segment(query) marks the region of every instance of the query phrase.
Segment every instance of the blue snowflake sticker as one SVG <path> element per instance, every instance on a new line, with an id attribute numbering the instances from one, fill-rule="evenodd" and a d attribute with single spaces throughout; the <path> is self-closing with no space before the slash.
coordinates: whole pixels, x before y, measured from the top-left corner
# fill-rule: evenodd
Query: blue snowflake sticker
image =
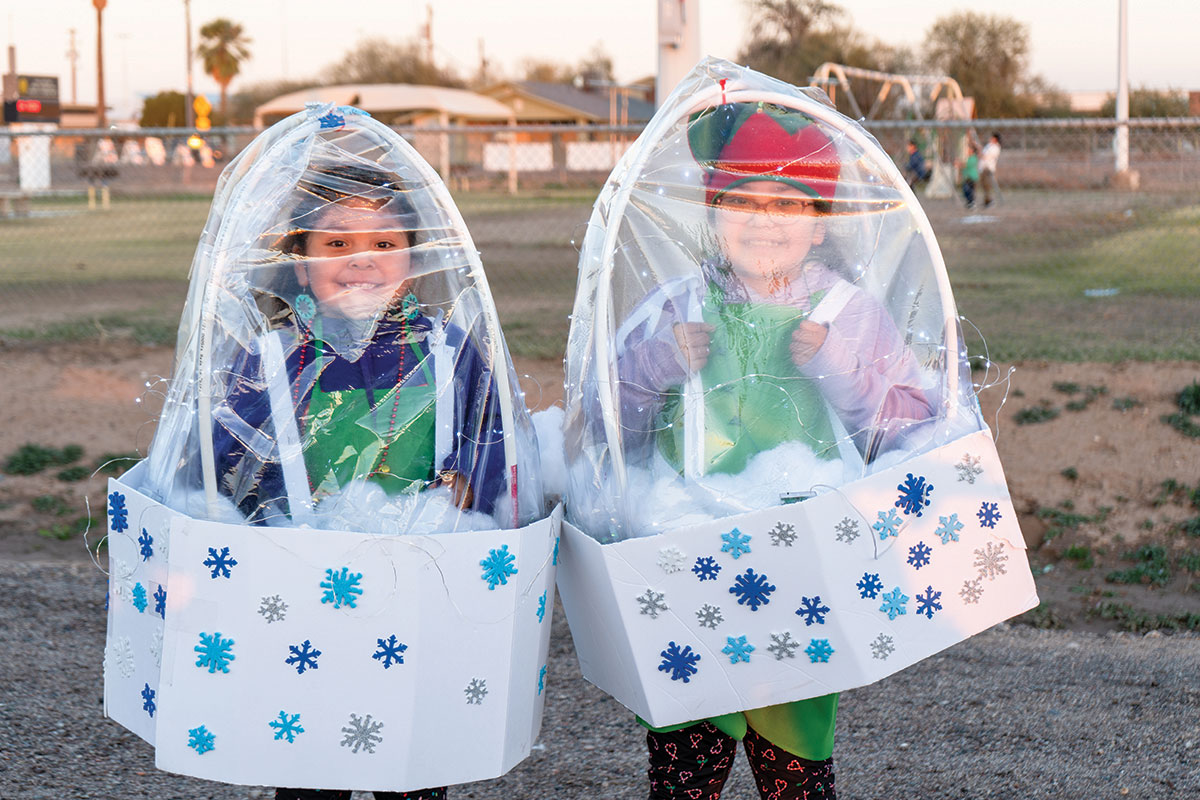
<path id="1" fill-rule="evenodd" d="M 209 556 L 203 561 L 203 565 L 211 569 L 211 578 L 215 579 L 219 577 L 231 578 L 231 568 L 237 565 L 237 561 L 230 557 L 230 547 L 223 547 L 219 555 L 215 548 L 209 547 L 208 550 Z"/>
<path id="2" fill-rule="evenodd" d="M 547 665 L 542 665 L 539 671 L 538 678 L 538 695 L 542 694 L 544 690 L 545 679 L 547 672 Z"/>
<path id="3" fill-rule="evenodd" d="M 350 574 L 347 567 L 343 566 L 338 573 L 332 568 L 326 568 L 326 580 L 319 583 L 319 587 L 325 590 L 322 595 L 321 604 L 333 603 L 335 609 L 344 605 L 351 608 L 356 608 L 356 597 L 364 592 L 358 585 L 363 577 L 362 573 Z"/>
<path id="4" fill-rule="evenodd" d="M 132 602 L 139 612 L 143 614 L 148 605 L 147 593 L 145 587 L 139 582 L 133 587 L 132 594 Z"/>
<path id="5" fill-rule="evenodd" d="M 543 622 L 546 614 L 547 591 L 543 591 L 538 601 L 537 615 L 539 623 Z"/>
<path id="6" fill-rule="evenodd" d="M 128 512 L 125 501 L 125 496 L 118 492 L 114 492 L 108 495 L 109 505 L 109 514 L 111 518 L 110 528 L 115 532 L 124 532 L 128 527 Z"/>
<path id="7" fill-rule="evenodd" d="M 863 577 L 856 585 L 860 592 L 860 597 L 864 599 L 875 599 L 884 588 L 878 573 L 864 573 Z"/>
<path id="8" fill-rule="evenodd" d="M 987 528 L 994 529 L 997 523 L 1002 517 L 998 510 L 998 504 L 983 501 L 980 509 L 977 513 L 981 526 Z"/>
<path id="9" fill-rule="evenodd" d="M 270 727 L 275 729 L 274 740 L 280 740 L 286 738 L 288 743 L 294 743 L 297 735 L 304 732 L 304 728 L 299 724 L 300 714 L 289 715 L 282 709 L 279 713 L 279 718 L 268 723 Z"/>
<path id="10" fill-rule="evenodd" d="M 931 620 L 935 612 L 942 610 L 942 606 L 939 601 L 942 595 L 941 591 L 935 592 L 930 585 L 924 594 L 916 594 L 917 608 L 915 613 L 924 615 Z"/>
<path id="11" fill-rule="evenodd" d="M 154 594 L 153 597 L 155 601 L 154 611 L 159 614 L 161 618 L 165 620 L 166 599 L 167 597 L 165 589 L 162 585 L 159 585 Z"/>
<path id="12" fill-rule="evenodd" d="M 408 649 L 407 645 L 398 641 L 397 637 L 393 634 L 386 639 L 377 638 L 378 649 L 371 657 L 380 661 L 386 670 L 394 663 L 400 664 L 404 663 L 403 653 Z"/>
<path id="13" fill-rule="evenodd" d="M 720 552 L 729 552 L 736 561 L 741 555 L 752 552 L 749 543 L 752 537 L 749 535 L 741 533 L 738 528 L 734 528 L 731 532 L 720 535 L 724 543 Z"/>
<path id="14" fill-rule="evenodd" d="M 826 615 L 830 612 L 830 608 L 822 604 L 820 596 L 819 595 L 812 597 L 802 596 L 802 600 L 801 607 L 794 613 L 804 618 L 806 627 L 815 624 L 824 624 Z"/>
<path id="15" fill-rule="evenodd" d="M 288 645 L 291 654 L 284 663 L 295 666 L 298 674 L 303 674 L 306 669 L 317 669 L 319 665 L 317 660 L 323 652 L 312 647 L 310 640 L 306 639 L 300 646 Z"/>
<path id="16" fill-rule="evenodd" d="M 156 694 L 155 690 L 150 687 L 146 682 L 141 693 L 143 700 L 143 710 L 147 711 L 152 719 L 156 710 L 155 698 Z"/>
<path id="17" fill-rule="evenodd" d="M 835 652 L 827 639 L 812 639 L 805 651 L 810 658 L 811 663 L 816 663 L 821 662 L 825 663 L 829 662 L 831 655 Z"/>
<path id="18" fill-rule="evenodd" d="M 153 556 L 153 538 L 144 527 L 138 539 L 139 548 L 139 552 L 144 561 Z"/>
<path id="19" fill-rule="evenodd" d="M 698 577 L 701 582 L 708 580 L 716 580 L 717 576 L 721 569 L 721 567 L 711 555 L 697 558 L 692 570 Z"/>
<path id="20" fill-rule="evenodd" d="M 883 602 L 878 610 L 887 614 L 890 620 L 894 620 L 898 616 L 907 614 L 906 604 L 910 598 L 902 593 L 899 587 L 895 587 L 892 591 L 882 596 Z"/>
<path id="21" fill-rule="evenodd" d="M 743 574 L 736 576 L 734 586 L 730 587 L 729 592 L 738 596 L 738 604 L 749 605 L 752 611 L 757 611 L 760 605 L 770 604 L 770 594 L 776 590 L 775 586 L 768 583 L 766 575 L 756 573 L 751 567 Z"/>
<path id="22" fill-rule="evenodd" d="M 921 476 L 914 477 L 913 473 L 908 473 L 905 481 L 897 486 L 900 495 L 894 506 L 901 508 L 905 514 L 913 514 L 917 517 L 921 517 L 924 508 L 929 506 L 931 502 L 929 497 L 934 488 L 931 484 L 927 484 L 925 477 Z"/>
<path id="23" fill-rule="evenodd" d="M 518 573 L 518 569 L 514 566 L 515 556 L 508 552 L 508 544 L 503 544 L 500 549 L 490 549 L 487 557 L 478 563 L 484 568 L 480 579 L 487 581 L 489 590 L 494 590 L 497 585 L 507 585 L 508 577 Z"/>
<path id="24" fill-rule="evenodd" d="M 728 636 L 726 645 L 721 652 L 729 656 L 731 664 L 735 664 L 741 661 L 748 663 L 750 660 L 750 655 L 756 648 L 747 641 L 747 636 L 742 636 L 736 637 Z"/>
<path id="25" fill-rule="evenodd" d="M 560 541 L 561 537 L 556 538 L 552 556 L 552 566 L 556 566 L 558 561 Z"/>
<path id="26" fill-rule="evenodd" d="M 345 124 L 345 120 L 344 116 L 332 110 L 318 119 L 321 129 L 334 129 L 343 127 Z"/>
<path id="27" fill-rule="evenodd" d="M 671 640 L 667 649 L 663 650 L 660 654 L 663 660 L 657 670 L 670 673 L 671 680 L 681 680 L 685 683 L 689 682 L 691 676 L 697 673 L 699 669 L 694 665 L 701 660 L 701 654 L 693 652 L 690 645 L 685 645 L 681 650 L 675 642 Z"/>
<path id="28" fill-rule="evenodd" d="M 894 509 L 889 509 L 885 512 L 881 511 L 877 513 L 877 521 L 871 526 L 879 535 L 881 541 L 886 540 L 889 536 L 894 537 L 898 537 L 898 530 L 903 521 Z"/>
<path id="29" fill-rule="evenodd" d="M 188 746 L 194 749 L 197 753 L 201 755 L 214 749 L 215 745 L 215 735 L 207 730 L 205 726 L 201 725 L 188 731 L 189 737 Z"/>
<path id="30" fill-rule="evenodd" d="M 907 559 L 908 563 L 918 570 L 930 563 L 930 556 L 932 553 L 932 549 L 925 545 L 922 541 L 909 548 L 909 555 Z"/>
<path id="31" fill-rule="evenodd" d="M 939 516 L 939 527 L 935 530 L 935 534 L 941 538 L 942 544 L 947 544 L 952 540 L 958 542 L 960 538 L 958 532 L 964 528 L 963 523 L 958 520 L 957 513 L 952 513 L 949 517 Z"/>
<path id="32" fill-rule="evenodd" d="M 235 640 L 223 638 L 219 632 L 212 634 L 200 632 L 200 643 L 194 647 L 194 651 L 199 655 L 195 665 L 202 668 L 207 668 L 210 674 L 219 670 L 223 673 L 229 673 L 229 663 L 236 659 L 231 650 Z"/>

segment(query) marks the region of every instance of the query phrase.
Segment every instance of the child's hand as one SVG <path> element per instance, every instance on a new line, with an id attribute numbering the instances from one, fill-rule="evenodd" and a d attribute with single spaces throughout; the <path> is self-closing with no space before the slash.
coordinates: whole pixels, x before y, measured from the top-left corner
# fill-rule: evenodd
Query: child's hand
<path id="1" fill-rule="evenodd" d="M 793 362 L 797 367 L 802 367 L 818 352 L 824 343 L 829 330 L 823 325 L 808 321 L 801 321 L 793 333 L 790 351 Z"/>
<path id="2" fill-rule="evenodd" d="M 699 371 L 704 368 L 709 357 L 711 335 L 714 330 L 712 325 L 701 322 L 681 322 L 674 325 L 673 330 L 679 349 L 684 356 L 686 367 L 689 373 Z"/>

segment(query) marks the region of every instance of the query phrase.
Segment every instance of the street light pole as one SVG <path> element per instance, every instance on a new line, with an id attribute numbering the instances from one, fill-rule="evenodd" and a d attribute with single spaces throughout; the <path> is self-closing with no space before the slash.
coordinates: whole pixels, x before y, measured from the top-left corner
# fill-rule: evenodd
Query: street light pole
<path id="1" fill-rule="evenodd" d="M 107 127 L 105 91 L 103 50 L 102 13 L 106 6 L 108 0 L 92 0 L 97 13 L 97 126 L 101 128 Z"/>
<path id="2" fill-rule="evenodd" d="M 187 91 L 185 101 L 185 126 L 189 129 L 194 128 L 193 91 L 192 54 L 192 32 L 190 18 L 190 0 L 183 0 L 185 9 L 187 74 Z"/>

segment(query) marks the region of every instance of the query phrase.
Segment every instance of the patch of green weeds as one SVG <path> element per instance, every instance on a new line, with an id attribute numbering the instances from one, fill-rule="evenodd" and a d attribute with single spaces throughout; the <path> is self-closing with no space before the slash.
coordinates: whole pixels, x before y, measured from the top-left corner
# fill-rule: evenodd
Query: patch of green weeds
<path id="1" fill-rule="evenodd" d="M 1172 478 L 1168 478 L 1159 484 L 1159 492 L 1152 502 L 1154 506 L 1159 507 L 1169 502 L 1180 505 L 1189 504 L 1194 508 L 1200 509 L 1200 486 L 1193 488 Z"/>
<path id="2" fill-rule="evenodd" d="M 1177 529 L 1181 532 L 1191 537 L 1200 537 L 1200 516 L 1181 522 L 1177 525 Z"/>
<path id="3" fill-rule="evenodd" d="M 990 365 L 990 361 L 986 356 L 978 355 L 973 355 L 968 358 L 969 365 L 972 372 L 984 371 L 988 369 Z"/>
<path id="4" fill-rule="evenodd" d="M 1074 481 L 1078 480 L 1079 475 L 1078 471 L 1073 465 L 1064 469 L 1059 472 L 1063 477 L 1069 480 Z"/>
<path id="5" fill-rule="evenodd" d="M 1101 602 L 1095 608 L 1088 611 L 1088 616 L 1116 621 L 1122 630 L 1141 633 L 1157 630 L 1179 631 L 1183 630 L 1192 631 L 1200 630 L 1200 614 L 1188 612 L 1173 614 L 1160 614 L 1152 615 L 1138 611 L 1128 604 L 1121 604 L 1113 602 Z"/>
<path id="6" fill-rule="evenodd" d="M 1155 525 L 1154 520 L 1150 518 L 1146 518 L 1140 523 L 1140 527 L 1144 530 L 1148 531 L 1153 529 Z"/>
<path id="7" fill-rule="evenodd" d="M 1014 415 L 1014 421 L 1018 424 L 1035 424 L 1049 421 L 1058 417 L 1060 413 L 1058 408 L 1045 404 L 1029 407 L 1017 411 Z"/>
<path id="8" fill-rule="evenodd" d="M 1121 556 L 1125 560 L 1135 562 L 1135 566 L 1122 570 L 1114 570 L 1104 577 L 1109 583 L 1127 584 L 1148 584 L 1156 586 L 1164 586 L 1170 581 L 1171 575 L 1165 547 L 1157 545 L 1144 545 L 1136 550 L 1128 551 Z"/>
<path id="9" fill-rule="evenodd" d="M 1037 517 L 1047 523 L 1047 528 L 1044 540 L 1049 541 L 1070 531 L 1076 530 L 1083 524 L 1104 522 L 1112 508 L 1100 507 L 1095 514 L 1090 515 L 1075 513 L 1071 501 L 1062 501 L 1059 508 L 1040 507 L 1035 513 Z"/>
<path id="10" fill-rule="evenodd" d="M 1063 554 L 1066 559 L 1074 561 L 1076 568 L 1083 570 L 1090 569 L 1094 566 L 1094 558 L 1090 546 L 1077 544 L 1069 546 Z"/>
<path id="11" fill-rule="evenodd" d="M 1092 593 L 1092 587 L 1081 584 L 1070 587 L 1068 591 L 1073 594 L 1086 595 Z"/>
<path id="12" fill-rule="evenodd" d="M 1177 557 L 1176 564 L 1179 568 L 1192 574 L 1200 573 L 1200 552 L 1194 551 L 1188 551 Z"/>
<path id="13" fill-rule="evenodd" d="M 1161 415 L 1160 420 L 1189 438 L 1193 438 L 1200 439 L 1200 425 L 1193 421 L 1190 415 L 1180 412 L 1175 414 Z"/>
<path id="14" fill-rule="evenodd" d="M 1071 382 L 1054 382 L 1051 387 L 1056 391 L 1064 394 L 1071 395 L 1078 393 L 1082 388 L 1079 383 Z"/>
<path id="15" fill-rule="evenodd" d="M 1113 409 L 1124 412 L 1130 410 L 1135 407 L 1142 405 L 1140 401 L 1135 396 L 1126 396 L 1113 399 L 1112 404 Z"/>
<path id="16" fill-rule="evenodd" d="M 64 469 L 57 473 L 57 478 L 62 481 L 67 482 L 76 482 L 84 480 L 90 476 L 91 472 L 87 467 L 77 465 Z"/>
<path id="17" fill-rule="evenodd" d="M 45 447 L 27 442 L 11 454 L 5 464 L 4 471 L 9 474 L 18 475 L 32 475 L 54 466 L 66 466 L 79 459 L 84 454 L 81 446 L 72 444 L 59 449 Z"/>
<path id="18" fill-rule="evenodd" d="M 65 499 L 56 495 L 48 494 L 34 497 L 31 501 L 31 506 L 35 512 L 46 514 L 52 514 L 56 516 L 61 516 L 69 512 L 70 506 Z"/>
<path id="19" fill-rule="evenodd" d="M 1193 383 L 1182 390 L 1177 397 L 1177 403 L 1180 409 L 1183 413 L 1193 415 L 1200 414 L 1200 382 L 1193 381 Z"/>
<path id="20" fill-rule="evenodd" d="M 1014 622 L 1040 629 L 1060 629 L 1064 627 L 1064 623 L 1058 615 L 1049 604 L 1042 602 L 1036 607 L 1017 617 Z"/>
<path id="21" fill-rule="evenodd" d="M 86 515 L 68 523 L 59 523 L 47 528 L 38 529 L 38 534 L 43 537 L 62 541 L 68 540 L 76 536 L 81 535 L 91 527 L 97 524 L 96 520 Z"/>

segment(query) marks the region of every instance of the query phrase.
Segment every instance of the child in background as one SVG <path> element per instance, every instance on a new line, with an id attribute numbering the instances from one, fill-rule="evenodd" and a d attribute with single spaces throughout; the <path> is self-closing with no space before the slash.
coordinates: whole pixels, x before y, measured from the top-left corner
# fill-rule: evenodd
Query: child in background
<path id="1" fill-rule="evenodd" d="M 962 167 L 962 193 L 968 209 L 974 209 L 976 183 L 979 179 L 979 161 L 977 148 L 973 142 L 967 141 L 968 155 Z"/>

